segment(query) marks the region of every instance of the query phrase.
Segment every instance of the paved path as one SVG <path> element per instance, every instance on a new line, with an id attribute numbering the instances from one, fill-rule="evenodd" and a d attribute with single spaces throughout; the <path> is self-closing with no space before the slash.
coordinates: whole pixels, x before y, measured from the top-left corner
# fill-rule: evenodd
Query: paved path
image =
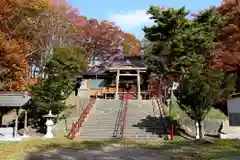
<path id="1" fill-rule="evenodd" d="M 87 150 L 80 150 L 66 149 L 62 149 L 52 152 L 37 153 L 33 153 L 29 154 L 26 158 L 26 160 L 169 160 L 171 159 L 167 156 L 162 154 L 158 151 L 157 150 L 139 149 L 128 147 L 122 147 L 118 145 L 110 145 L 106 147 L 105 147 L 101 150 L 97 151 Z"/>

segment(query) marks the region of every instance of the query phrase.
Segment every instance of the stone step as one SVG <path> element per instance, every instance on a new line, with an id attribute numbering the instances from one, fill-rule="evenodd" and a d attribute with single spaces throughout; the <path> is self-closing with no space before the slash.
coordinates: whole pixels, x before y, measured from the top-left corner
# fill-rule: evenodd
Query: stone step
<path id="1" fill-rule="evenodd" d="M 112 134 L 113 132 L 113 130 L 112 129 L 100 130 L 95 129 L 94 131 L 94 129 L 90 130 L 92 129 L 89 129 L 85 130 L 81 130 L 80 132 L 81 134 L 88 133 L 89 135 L 93 135 L 97 134 L 95 135 L 100 134 Z"/>
<path id="2" fill-rule="evenodd" d="M 112 129 L 112 130 L 116 127 L 112 125 L 99 126 L 89 125 L 86 126 L 81 128 L 84 128 L 81 130 L 90 129 L 96 129 L 96 130 L 100 129 L 104 130 L 105 129 Z"/>
<path id="3" fill-rule="evenodd" d="M 116 125 L 110 122 L 94 123 L 95 122 L 87 123 L 87 122 L 83 124 L 83 127 L 88 126 L 100 126 L 98 127 L 110 125 L 112 126 L 114 126 Z"/>
<path id="4" fill-rule="evenodd" d="M 126 138 L 130 138 L 134 139 L 135 138 L 156 138 L 154 139 L 160 138 L 158 139 L 162 138 L 157 135 L 137 135 L 131 134 L 133 135 L 126 134 L 125 133 L 123 137 Z"/>
<path id="5" fill-rule="evenodd" d="M 116 137 L 110 136 L 89 136 L 85 135 L 87 136 L 79 136 L 79 139 L 91 139 L 89 140 L 94 139 L 112 139 Z"/>
<path id="6" fill-rule="evenodd" d="M 84 122 L 82 130 L 80 134 L 80 139 L 112 139 L 112 138 L 117 116 L 118 116 L 119 109 L 121 101 L 119 100 L 97 100 L 94 107 L 89 116 L 87 120 Z"/>
<path id="7" fill-rule="evenodd" d="M 128 129 L 124 130 L 124 133 L 151 133 L 156 134 L 158 132 L 153 131 L 151 132 L 151 131 L 136 129 Z"/>
<path id="8" fill-rule="evenodd" d="M 136 134 L 138 135 L 134 134 L 124 134 L 124 138 L 162 138 L 157 135 L 145 134 Z M 79 137 L 84 138 L 91 138 L 89 137 L 94 138 L 100 137 L 103 138 L 109 138 L 113 137 L 113 134 L 102 134 L 98 135 L 98 134 L 89 135 L 85 134 L 81 134 L 81 136 Z M 121 136 L 119 133 L 118 136 Z"/>
<path id="9" fill-rule="evenodd" d="M 80 132 L 80 136 L 83 137 L 83 136 L 92 137 L 100 137 L 98 136 L 103 137 L 112 137 L 113 133 L 111 133 L 107 134 L 106 132 L 104 133 L 105 132 L 101 133 L 96 134 L 98 133 L 90 133 L 86 134 L 85 132 L 85 134 Z"/>
<path id="10" fill-rule="evenodd" d="M 99 131 L 104 130 L 102 131 L 107 130 L 114 130 L 114 126 L 106 126 L 102 127 L 98 126 L 85 126 L 87 127 L 82 127 L 81 131 L 82 129 L 83 131 L 88 130 L 101 130 Z"/>
<path id="11" fill-rule="evenodd" d="M 82 128 L 85 128 L 89 126 L 92 127 L 96 127 L 100 128 L 108 126 L 111 126 L 113 129 L 115 126 L 115 124 L 109 123 L 103 123 L 99 124 L 84 124 Z"/>
<path id="12" fill-rule="evenodd" d="M 110 120 L 112 119 L 94 119 L 96 120 L 90 119 L 86 120 L 85 123 L 97 123 L 95 122 L 99 123 L 103 122 L 103 123 L 107 122 L 108 123 L 116 122 L 116 118 L 114 116 L 115 119 Z"/>
<path id="13" fill-rule="evenodd" d="M 109 138 L 113 137 L 113 134 L 84 134 L 80 133 L 80 137 L 98 137 L 105 138 Z"/>
<path id="14" fill-rule="evenodd" d="M 95 118 L 91 118 L 91 120 L 95 120 L 99 119 L 103 120 L 102 119 L 104 120 L 105 119 L 111 120 L 109 119 L 114 118 L 116 119 L 118 115 L 116 114 L 114 114 L 110 116 L 102 115 L 99 116 L 93 115 L 90 116 Z M 90 120 L 90 119 L 89 118 L 89 120 Z"/>
<path id="15" fill-rule="evenodd" d="M 113 139 L 113 134 L 115 126 L 116 121 L 118 114 L 121 101 L 111 100 L 97 100 L 87 120 L 84 122 L 83 127 L 80 133 L 80 139 L 85 139 L 89 140 L 96 139 Z M 124 133 L 124 137 L 132 139 L 143 140 L 153 140 L 153 141 L 161 139 L 157 134 L 149 132 L 143 129 L 136 127 L 132 126 L 142 122 L 140 120 L 146 119 L 148 115 L 152 115 L 151 108 L 153 102 L 149 101 L 130 100 L 128 104 L 128 108 L 126 116 L 126 120 Z M 151 126 L 147 129 L 161 131 L 163 127 L 158 126 L 151 127 Z M 118 138 L 120 135 L 120 127 L 119 125 L 118 134 Z M 159 122 L 157 122 L 157 125 L 162 124 Z"/>
<path id="16" fill-rule="evenodd" d="M 159 135 L 153 134 L 149 133 L 151 134 L 146 133 L 142 134 L 134 133 L 130 134 L 128 133 L 124 133 L 124 136 L 127 137 L 152 137 L 159 138 Z"/>
<path id="17" fill-rule="evenodd" d="M 155 129 L 155 128 L 151 130 L 152 129 L 145 129 L 145 130 L 137 128 L 131 128 L 133 129 L 129 128 L 125 128 L 124 131 L 125 132 L 132 131 L 137 132 L 135 131 L 148 132 L 157 133 L 162 132 L 166 132 L 162 129 Z"/>
<path id="18" fill-rule="evenodd" d="M 94 137 L 87 137 L 81 136 L 79 137 L 78 138 L 78 139 L 85 140 L 101 140 L 112 139 L 116 137 L 108 137 L 110 136 L 102 137 L 98 137 L 100 136 Z"/>
<path id="19" fill-rule="evenodd" d="M 105 128 L 103 127 L 107 128 L 106 127 L 110 128 L 108 127 L 113 128 L 115 127 L 115 124 L 107 123 L 103 123 L 99 124 L 86 124 L 88 125 L 84 124 L 82 128 L 86 128 L 90 127 L 91 128 L 95 127 L 100 128 Z"/>

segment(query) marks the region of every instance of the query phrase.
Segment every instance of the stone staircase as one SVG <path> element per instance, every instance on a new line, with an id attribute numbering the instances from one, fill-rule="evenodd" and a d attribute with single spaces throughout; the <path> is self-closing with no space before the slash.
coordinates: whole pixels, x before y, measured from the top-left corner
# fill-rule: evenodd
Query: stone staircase
<path id="1" fill-rule="evenodd" d="M 167 135 L 163 124 L 163 120 L 160 118 L 160 113 L 158 108 L 154 107 L 152 103 L 152 100 L 129 100 L 128 105 L 126 120 L 126 123 L 124 133 L 124 138 L 128 139 L 143 140 L 159 140 L 163 135 Z"/>
<path id="2" fill-rule="evenodd" d="M 160 135 L 165 133 L 164 128 L 162 124 L 162 120 L 158 118 L 160 114 L 157 108 L 153 109 L 152 100 L 129 100 L 127 112 L 126 116 L 126 120 L 124 132 L 124 138 L 128 139 L 141 140 L 159 140 Z M 93 108 L 83 124 L 83 126 L 80 130 L 80 135 L 77 137 L 83 140 L 109 139 L 114 138 L 113 133 L 115 128 L 115 124 L 117 119 L 120 106 L 122 100 L 117 100 L 107 99 L 109 100 L 98 99 L 95 103 Z M 120 126 L 118 132 L 118 137 L 120 137 Z"/>
<path id="3" fill-rule="evenodd" d="M 80 134 L 79 138 L 82 140 L 86 140 L 105 139 L 112 139 L 113 137 L 113 133 L 115 126 L 116 119 L 119 111 L 120 103 L 121 105 L 121 100 L 114 100 L 108 99 L 110 100 L 97 99 L 90 113 L 83 124 L 83 126 L 80 130 Z"/>
<path id="4" fill-rule="evenodd" d="M 88 103 L 88 98 L 86 98 L 77 96 L 76 97 L 74 92 L 73 91 L 69 97 L 68 97 L 66 101 L 66 105 L 73 106 L 73 107 L 68 109 L 64 111 L 60 114 L 61 119 L 59 119 L 57 123 L 56 123 L 54 127 L 53 132 L 56 136 L 60 136 L 68 134 L 71 131 L 72 123 L 76 122 L 79 117 L 83 111 L 86 107 Z"/>

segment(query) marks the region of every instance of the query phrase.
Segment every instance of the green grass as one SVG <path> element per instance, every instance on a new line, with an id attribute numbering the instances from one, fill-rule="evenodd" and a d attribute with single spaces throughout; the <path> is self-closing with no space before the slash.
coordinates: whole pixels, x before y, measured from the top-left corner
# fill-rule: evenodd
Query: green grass
<path id="1" fill-rule="evenodd" d="M 220 111 L 220 110 L 212 108 L 206 116 L 206 119 L 212 119 L 227 120 L 228 118 L 225 114 Z M 173 100 L 174 102 L 172 104 L 172 109 L 171 107 L 172 111 L 171 110 L 172 114 L 172 115 L 174 118 L 175 119 L 185 118 L 187 116 L 185 112 L 179 107 L 177 103 Z M 165 110 L 166 115 L 169 115 L 169 108 L 167 108 L 166 112 Z"/>
<path id="2" fill-rule="evenodd" d="M 209 112 L 206 117 L 206 119 L 216 119 L 223 120 L 227 120 L 228 118 L 225 114 L 220 111 L 220 110 L 212 108 Z"/>
<path id="3" fill-rule="evenodd" d="M 172 160 L 203 160 L 223 158 L 226 159 L 230 158 L 232 156 L 240 156 L 240 141 L 232 140 L 225 140 L 203 141 L 187 141 L 182 139 L 178 139 L 174 141 L 170 142 L 145 142 L 127 141 L 113 140 L 91 141 L 74 141 L 63 138 L 55 138 L 57 139 L 45 140 L 28 140 L 20 142 L 8 142 L 0 143 L 0 159 L 5 160 L 24 159 L 24 154 L 31 152 L 39 152 L 52 151 L 65 148 L 77 150 L 81 150 L 85 149 L 92 150 L 100 150 L 104 146 L 111 144 L 119 144 L 126 147 L 130 147 L 137 148 L 158 150 L 160 154 L 168 155 Z"/>

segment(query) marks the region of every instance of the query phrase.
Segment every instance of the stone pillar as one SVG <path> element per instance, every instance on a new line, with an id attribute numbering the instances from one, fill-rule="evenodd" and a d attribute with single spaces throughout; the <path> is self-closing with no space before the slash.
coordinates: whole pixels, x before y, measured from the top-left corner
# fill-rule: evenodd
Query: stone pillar
<path id="1" fill-rule="evenodd" d="M 116 83 L 116 90 L 115 95 L 115 99 L 119 99 L 118 91 L 119 85 L 119 77 L 120 71 L 121 70 L 117 69 Z"/>
<path id="2" fill-rule="evenodd" d="M 25 116 L 24 121 L 24 134 L 23 135 L 24 137 L 28 137 L 27 123 L 28 122 L 27 115 L 27 110 L 24 111 Z"/>
<path id="3" fill-rule="evenodd" d="M 17 137 L 18 127 L 18 120 L 19 112 L 19 108 L 16 108 L 16 115 L 15 124 L 14 133 L 14 137 Z"/>
<path id="4" fill-rule="evenodd" d="M 138 96 L 138 100 L 141 100 L 142 99 L 141 95 L 141 91 L 140 84 L 141 86 L 140 79 L 140 73 L 138 69 L 137 72 L 137 84 L 138 90 L 137 88 Z"/>

